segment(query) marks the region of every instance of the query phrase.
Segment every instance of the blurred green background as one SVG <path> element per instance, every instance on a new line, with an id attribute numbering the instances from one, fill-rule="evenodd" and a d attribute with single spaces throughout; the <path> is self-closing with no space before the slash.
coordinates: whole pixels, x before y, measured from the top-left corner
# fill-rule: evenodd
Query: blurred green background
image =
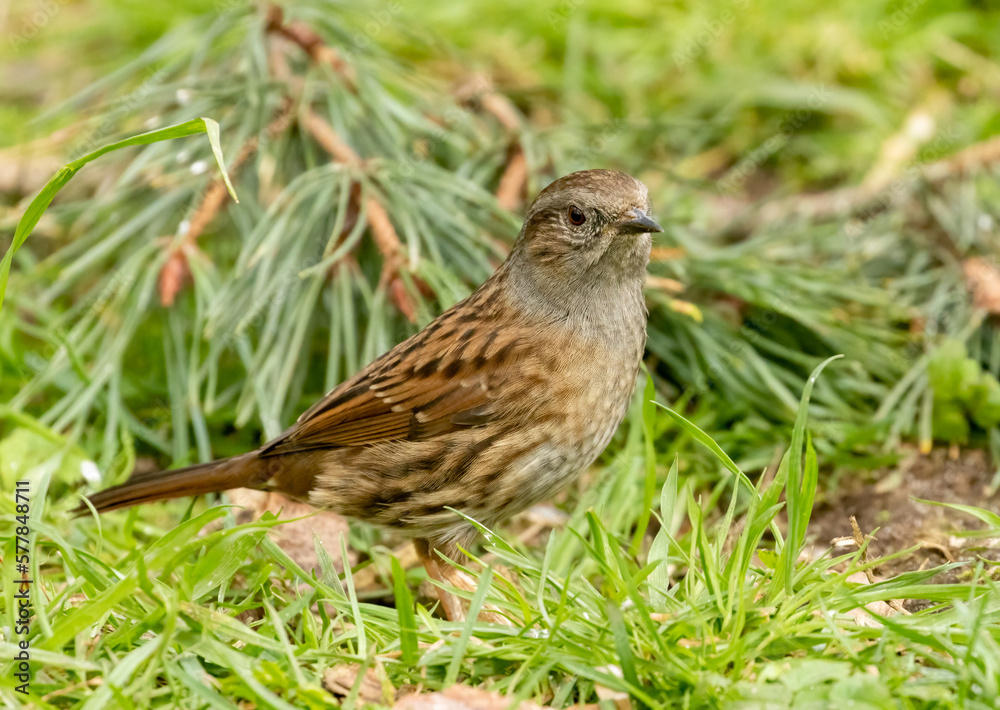
<path id="1" fill-rule="evenodd" d="M 902 439 L 995 446 L 997 359 L 992 324 L 970 299 L 967 261 L 995 253 L 995 181 L 990 177 L 998 115 L 1000 25 L 986 4 L 953 2 L 785 4 L 775 2 L 649 3 L 509 3 L 496 6 L 308 3 L 289 5 L 288 16 L 329 40 L 337 62 L 310 60 L 304 40 L 266 31 L 267 7 L 240 3 L 18 2 L 6 9 L 0 135 L 4 141 L 1 225 L 11 230 L 29 198 L 62 163 L 122 136 L 204 115 L 220 121 L 225 152 L 253 205 L 211 212 L 207 239 L 181 238 L 213 173 L 204 141 L 150 146 L 136 164 L 131 153 L 114 154 L 84 169 L 18 256 L 1 324 L 6 370 L 0 391 L 50 424 L 97 436 L 93 416 L 101 417 L 102 470 L 119 449 L 118 430 L 148 418 L 155 424 L 138 433 L 179 462 L 196 455 L 231 453 L 259 437 L 252 432 L 229 446 L 220 435 L 233 422 L 273 434 L 323 389 L 481 283 L 511 240 L 526 199 L 556 175 L 586 167 L 616 167 L 636 174 L 653 188 L 658 215 L 669 227 L 651 266 L 649 356 L 660 392 L 670 401 L 683 400 L 751 468 L 770 461 L 775 425 L 790 422 L 806 374 L 826 355 L 845 353 L 849 365 L 818 389 L 819 444 L 833 463 L 867 467 L 888 461 Z M 361 187 L 387 208 L 407 261 L 388 283 L 361 220 L 331 238 L 336 215 L 316 212 L 341 202 L 356 211 Z M 963 395 L 929 389 L 928 361 L 939 344 L 951 338 L 979 363 Z M 361 162 L 324 168 L 322 144 L 303 124 L 305 107 L 320 113 Z M 199 377 L 170 387 L 163 332 L 171 329 Z M 143 275 L 177 280 L 175 309 L 158 308 Z M 75 351 L 53 366 L 57 327 Z M 91 365 L 110 373 L 99 383 L 70 379 Z M 176 253 L 196 243 L 204 273 Z M 261 132 L 275 139 L 238 157 Z M 310 263 L 332 269 L 326 283 Z M 97 301 L 105 317 L 79 308 Z M 286 123 L 267 133 L 284 110 Z M 467 218 L 447 214 L 463 204 Z"/>

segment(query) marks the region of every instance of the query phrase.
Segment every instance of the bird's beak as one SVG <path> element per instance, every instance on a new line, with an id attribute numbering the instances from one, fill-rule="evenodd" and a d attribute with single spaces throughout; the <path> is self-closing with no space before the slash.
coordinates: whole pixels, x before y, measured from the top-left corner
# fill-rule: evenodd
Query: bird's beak
<path id="1" fill-rule="evenodd" d="M 648 216 L 640 208 L 633 208 L 634 218 L 625 220 L 618 223 L 619 231 L 626 233 L 633 233 L 637 234 L 644 233 L 658 233 L 663 232 L 663 229 L 658 223 Z"/>

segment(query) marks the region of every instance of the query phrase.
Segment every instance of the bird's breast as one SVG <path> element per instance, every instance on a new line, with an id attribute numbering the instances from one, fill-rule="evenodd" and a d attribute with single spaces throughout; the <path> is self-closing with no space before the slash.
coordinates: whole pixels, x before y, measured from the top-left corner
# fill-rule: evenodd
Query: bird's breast
<path id="1" fill-rule="evenodd" d="M 598 331 L 594 329 L 574 332 L 566 337 L 564 342 L 554 344 L 560 351 L 559 385 L 552 393 L 549 404 L 557 417 L 566 423 L 558 428 L 579 467 L 588 466 L 605 448 L 624 417 L 633 393 L 645 343 L 645 318 L 622 313 L 619 319 L 605 325 Z"/>

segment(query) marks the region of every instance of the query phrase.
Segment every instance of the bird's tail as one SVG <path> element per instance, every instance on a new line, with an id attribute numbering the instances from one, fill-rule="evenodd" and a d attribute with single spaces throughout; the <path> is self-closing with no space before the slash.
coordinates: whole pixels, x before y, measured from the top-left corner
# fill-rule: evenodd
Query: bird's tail
<path id="1" fill-rule="evenodd" d="M 259 478 L 260 460 L 254 452 L 178 469 L 133 475 L 123 483 L 88 496 L 89 501 L 99 513 L 155 501 L 217 492 L 240 487 L 257 487 L 263 483 Z M 84 503 L 75 512 L 86 513 L 89 509 Z"/>

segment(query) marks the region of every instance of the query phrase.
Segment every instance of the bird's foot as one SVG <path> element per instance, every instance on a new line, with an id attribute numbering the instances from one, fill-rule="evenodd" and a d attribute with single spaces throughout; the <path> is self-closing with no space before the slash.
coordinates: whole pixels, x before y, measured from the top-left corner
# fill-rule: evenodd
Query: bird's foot
<path id="1" fill-rule="evenodd" d="M 450 591 L 445 587 L 450 586 L 472 594 L 477 590 L 478 580 L 463 570 L 453 566 L 439 556 L 434 550 L 418 544 L 417 549 L 430 579 L 434 582 L 443 613 L 447 619 L 454 622 L 463 621 L 467 618 L 466 606 L 460 597 Z M 480 621 L 510 626 L 515 625 L 500 609 L 490 604 L 484 604 L 478 615 Z"/>

